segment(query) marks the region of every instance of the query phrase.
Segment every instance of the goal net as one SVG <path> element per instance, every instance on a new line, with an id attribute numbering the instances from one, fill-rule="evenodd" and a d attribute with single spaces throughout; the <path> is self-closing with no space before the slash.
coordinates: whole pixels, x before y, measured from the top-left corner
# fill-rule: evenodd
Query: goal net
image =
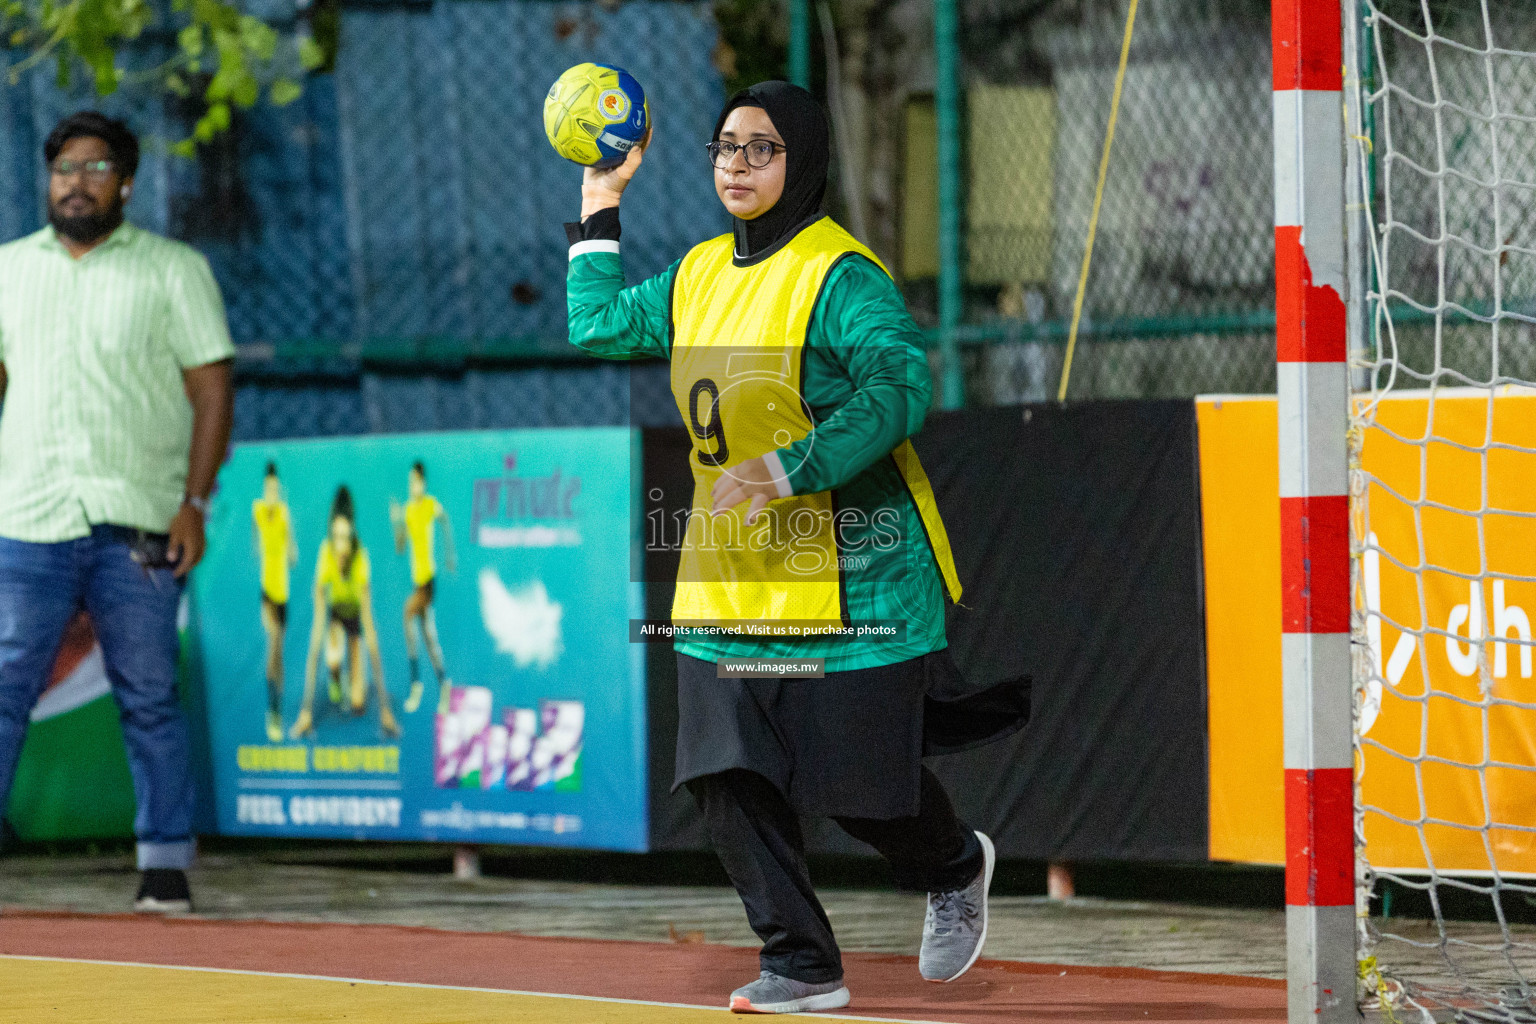
<path id="1" fill-rule="evenodd" d="M 1536 5 L 1529 0 L 1364 0 L 1345 22 L 1347 133 L 1350 150 L 1351 385 L 1350 466 L 1353 553 L 1359 947 L 1366 1005 L 1382 1020 L 1536 1023 L 1536 672 L 1533 627 L 1536 622 Z"/>

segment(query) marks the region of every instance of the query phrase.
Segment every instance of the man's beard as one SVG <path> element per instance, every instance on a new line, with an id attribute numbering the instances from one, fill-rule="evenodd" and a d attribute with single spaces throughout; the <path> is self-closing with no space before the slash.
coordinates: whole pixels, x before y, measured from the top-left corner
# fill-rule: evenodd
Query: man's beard
<path id="1" fill-rule="evenodd" d="M 124 221 L 124 203 L 119 199 L 104 211 L 100 210 L 71 216 L 61 212 L 62 203 L 49 205 L 49 221 L 58 233 L 76 242 L 83 243 L 95 242 L 107 236 Z M 75 196 L 66 196 L 64 202 Z"/>

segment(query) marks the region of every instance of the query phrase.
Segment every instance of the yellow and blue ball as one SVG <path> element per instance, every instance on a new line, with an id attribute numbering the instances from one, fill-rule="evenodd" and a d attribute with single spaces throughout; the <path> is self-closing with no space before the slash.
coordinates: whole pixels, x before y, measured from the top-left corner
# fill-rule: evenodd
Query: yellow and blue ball
<path id="1" fill-rule="evenodd" d="M 560 155 L 579 164 L 604 169 L 618 166 L 645 136 L 649 118 L 644 91 L 636 79 L 622 68 L 589 62 L 573 66 L 562 74 L 549 90 L 544 107 L 544 127 L 550 143 Z"/>

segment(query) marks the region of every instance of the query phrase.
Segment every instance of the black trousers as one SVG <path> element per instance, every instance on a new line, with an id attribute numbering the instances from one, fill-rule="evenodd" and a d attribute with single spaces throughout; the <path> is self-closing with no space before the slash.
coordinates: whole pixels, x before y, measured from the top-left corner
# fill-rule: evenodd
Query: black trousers
<path id="1" fill-rule="evenodd" d="M 751 927 L 764 943 L 759 957 L 764 970 L 814 985 L 843 977 L 840 954 L 828 919 L 811 886 L 799 819 L 779 790 L 764 777 L 741 768 L 695 778 L 687 783 L 705 817 L 715 849 L 744 904 Z M 974 833 L 960 822 L 939 780 L 926 768 L 922 769 L 920 806 L 917 815 L 891 819 L 833 818 L 849 834 L 873 847 L 890 863 L 902 888 L 940 893 L 965 887 L 983 869 L 983 851 Z"/>

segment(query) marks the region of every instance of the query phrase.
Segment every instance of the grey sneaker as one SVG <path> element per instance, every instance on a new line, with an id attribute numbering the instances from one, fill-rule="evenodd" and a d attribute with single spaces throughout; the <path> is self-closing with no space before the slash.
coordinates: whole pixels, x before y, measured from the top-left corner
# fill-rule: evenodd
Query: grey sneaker
<path id="1" fill-rule="evenodd" d="M 929 894 L 919 961 L 920 976 L 931 982 L 947 982 L 955 980 L 969 970 L 981 953 L 987 933 L 987 898 L 995 864 L 995 850 L 988 836 L 978 831 L 976 835 L 981 844 L 984 856 L 984 868 L 964 889 Z"/>
<path id="2" fill-rule="evenodd" d="M 795 1013 L 843 1008 L 849 1004 L 851 996 L 842 979 L 820 984 L 813 984 L 792 980 L 763 969 L 759 979 L 734 991 L 731 996 L 729 1007 L 732 1013 L 759 1013 L 766 1014 Z"/>

